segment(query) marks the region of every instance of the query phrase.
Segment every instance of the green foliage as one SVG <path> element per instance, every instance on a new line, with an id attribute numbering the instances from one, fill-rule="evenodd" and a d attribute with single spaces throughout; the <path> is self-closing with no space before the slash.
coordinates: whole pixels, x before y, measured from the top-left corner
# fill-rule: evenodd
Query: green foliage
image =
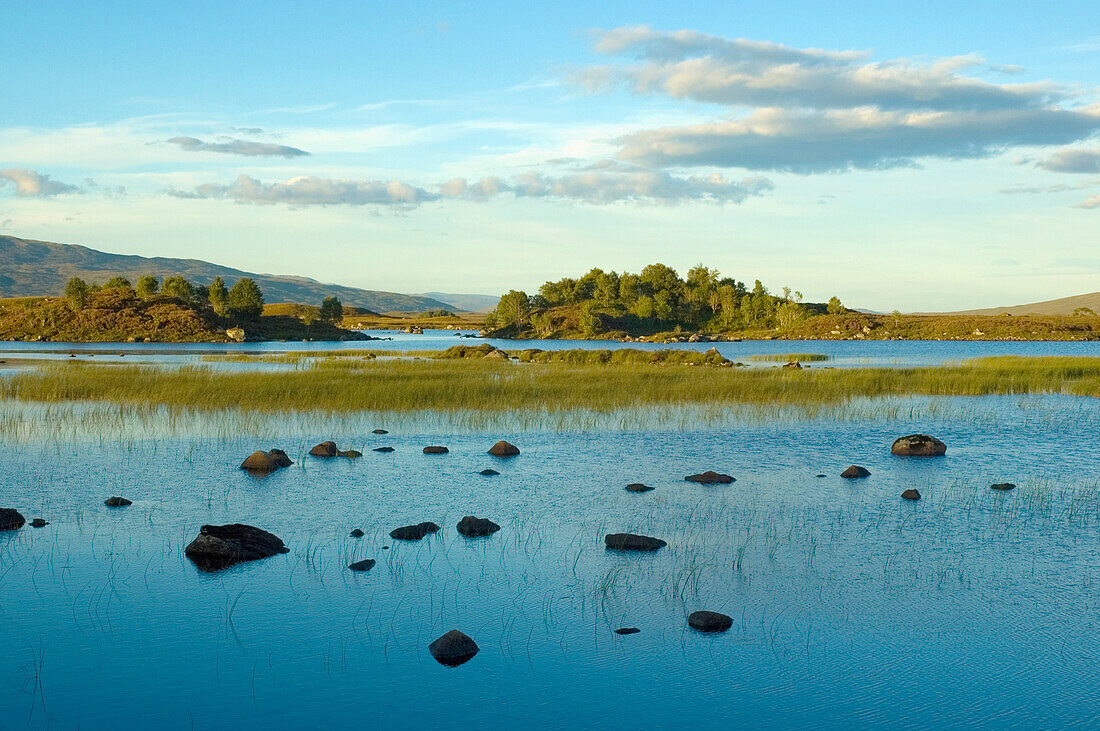
<path id="1" fill-rule="evenodd" d="M 431 309 L 420 313 L 419 317 L 422 318 L 456 317 L 455 313 L 449 310 L 443 309 Z"/>
<path id="2" fill-rule="evenodd" d="M 71 277 L 68 282 L 65 289 L 65 296 L 70 307 L 75 311 L 79 311 L 84 309 L 87 303 L 90 288 L 88 284 L 82 279 L 78 277 Z"/>
<path id="3" fill-rule="evenodd" d="M 517 328 L 529 324 L 529 316 L 531 309 L 530 299 L 526 293 L 522 291 L 511 290 L 501 298 L 493 314 L 493 319 L 495 326 L 502 329 L 509 328 Z"/>
<path id="4" fill-rule="evenodd" d="M 834 296 L 829 299 L 827 306 L 827 314 L 834 315 L 838 315 L 843 313 L 845 309 L 838 297 Z"/>
<path id="5" fill-rule="evenodd" d="M 324 299 L 319 311 L 319 318 L 323 321 L 334 324 L 340 322 L 343 316 L 343 308 L 339 299 L 334 296 L 329 296 Z"/>
<path id="6" fill-rule="evenodd" d="M 262 291 L 252 278 L 245 277 L 237 281 L 228 293 L 227 302 L 228 312 L 233 316 L 246 319 L 256 319 L 262 314 L 264 301 Z"/>
<path id="7" fill-rule="evenodd" d="M 112 289 L 131 289 L 132 287 L 131 282 L 123 276 L 115 276 L 110 279 L 103 285 L 103 289 L 107 290 Z"/>
<path id="8" fill-rule="evenodd" d="M 161 287 L 161 291 L 164 296 L 186 302 L 191 300 L 192 296 L 192 288 L 190 283 L 185 278 L 178 276 L 174 276 L 166 277 Z"/>
<path id="9" fill-rule="evenodd" d="M 221 276 L 216 276 L 207 289 L 207 298 L 212 308 L 217 315 L 221 317 L 226 316 L 228 309 L 228 290 Z"/>
<path id="10" fill-rule="evenodd" d="M 149 274 L 141 276 L 137 281 L 135 287 L 135 291 L 138 296 L 144 299 L 151 297 L 157 294 L 159 287 L 159 281 L 156 276 Z"/>

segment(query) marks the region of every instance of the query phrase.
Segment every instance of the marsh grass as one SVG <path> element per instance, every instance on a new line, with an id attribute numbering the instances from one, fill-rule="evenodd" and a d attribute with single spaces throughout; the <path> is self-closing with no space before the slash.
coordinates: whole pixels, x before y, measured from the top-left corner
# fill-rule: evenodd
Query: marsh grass
<path id="1" fill-rule="evenodd" d="M 746 360 L 760 362 L 790 362 L 794 361 L 803 362 L 818 362 L 831 360 L 831 356 L 823 354 L 811 353 L 787 353 L 785 354 L 761 354 L 748 356 Z"/>

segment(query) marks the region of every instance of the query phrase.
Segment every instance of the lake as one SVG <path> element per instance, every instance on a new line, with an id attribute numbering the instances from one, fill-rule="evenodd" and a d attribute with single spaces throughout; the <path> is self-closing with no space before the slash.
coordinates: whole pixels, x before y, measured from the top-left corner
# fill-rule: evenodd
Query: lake
<path id="1" fill-rule="evenodd" d="M 504 415 L 479 424 L 440 415 L 278 416 L 184 414 L 93 406 L 1 405 L 0 505 L 51 522 L 46 528 L 0 533 L 0 712 L 4 727 L 114 728 L 133 723 L 164 728 L 399 726 L 419 723 L 562 728 L 753 727 L 1096 727 L 1100 720 L 1100 410 L 1093 398 L 1032 396 L 868 400 L 810 415 L 732 411 L 718 422 L 666 413 L 542 424 Z M 765 343 L 717 344 L 728 355 L 805 350 L 852 358 L 953 359 L 994 352 L 1096 354 L 1097 343 Z M 182 552 L 203 523 L 255 524 L 283 538 L 290 552 L 211 574 L 198 571 Z M 426 646 L 453 627 L 473 637 L 481 652 L 455 669 L 435 663 Z M 888 451 L 894 437 L 929 432 L 949 444 L 943 459 L 898 458 Z M 236 468 L 254 448 L 285 448 L 296 464 L 260 479 Z M 650 555 L 606 551 L 603 535 L 628 531 L 664 538 L 668 546 Z M 734 619 L 731 631 L 708 636 L 687 628 L 686 616 L 699 608 L 722 612 Z M 495 520 L 503 529 L 489 538 L 465 539 L 454 525 L 470 513 Z M 305 452 L 322 438 L 365 452 L 358 460 L 313 458 Z M 390 540 L 390 529 L 429 519 L 443 530 L 416 543 Z M 328 346 L 438 348 L 453 335 Z M 683 476 L 709 469 L 732 474 L 734 484 L 709 486 L 686 483 Z M 511 440 L 523 453 L 506 460 L 485 453 L 498 438 Z M 326 346 L 294 343 L 240 346 L 248 352 Z M 862 481 L 838 477 L 852 463 L 871 470 Z M 367 557 L 378 561 L 368 573 L 352 573 L 346 564 Z M 113 494 L 135 501 L 124 509 L 102 505 Z M 448 445 L 449 455 L 424 455 L 428 444 Z M 632 481 L 654 486 L 647 494 L 623 490 Z M 917 503 L 899 499 L 906 487 L 922 492 Z M 211 346 L 156 346 L 174 354 Z M 990 490 L 994 481 L 1018 484 L 1009 493 Z M 624 637 L 612 631 L 627 625 L 642 631 Z"/>

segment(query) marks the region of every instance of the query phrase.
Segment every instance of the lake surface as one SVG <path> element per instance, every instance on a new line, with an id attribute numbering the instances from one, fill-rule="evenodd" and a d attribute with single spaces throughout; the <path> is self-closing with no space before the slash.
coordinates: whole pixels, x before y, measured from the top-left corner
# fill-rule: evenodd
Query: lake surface
<path id="1" fill-rule="evenodd" d="M 573 429 L 503 420 L 487 428 L 433 416 L 312 417 L 184 416 L 94 406 L 82 411 L 6 403 L 0 421 L 28 427 L 0 430 L 0 504 L 51 522 L 0 536 L 0 726 L 115 728 L 125 725 L 189 728 L 401 727 L 416 724 L 565 728 L 891 727 L 1096 728 L 1100 721 L 1100 415 L 1095 399 L 1045 396 L 892 399 L 810 417 L 785 412 L 768 418 L 733 412 L 721 423 L 656 418 L 642 429 L 599 419 Z M 182 552 L 202 524 L 244 522 L 270 530 L 285 540 L 291 552 L 210 575 L 197 570 Z M 426 645 L 452 627 L 473 636 L 482 651 L 460 668 L 445 668 L 431 659 Z M 888 453 L 894 437 L 917 431 L 933 433 L 950 446 L 945 459 L 902 459 Z M 620 554 L 603 549 L 603 534 L 625 530 L 664 538 L 669 546 L 653 554 Z M 236 469 L 251 450 L 279 446 L 297 463 L 260 480 Z M 733 616 L 730 632 L 705 636 L 686 627 L 686 615 L 701 608 Z M 454 525 L 468 513 L 493 519 L 503 528 L 489 539 L 463 539 Z M 391 541 L 389 529 L 428 519 L 444 529 L 420 542 Z M 309 446 L 327 438 L 365 453 L 359 460 L 310 458 Z M 700 486 L 682 477 L 710 468 L 738 478 L 731 486 Z M 521 456 L 500 461 L 485 452 L 500 437 L 520 446 Z M 852 462 L 869 468 L 871 477 L 851 482 L 837 475 Z M 351 573 L 345 565 L 367 557 L 379 561 L 367 574 Z M 127 509 L 103 507 L 111 494 L 135 500 Z M 448 455 L 422 455 L 427 444 L 449 445 Z M 622 488 L 641 481 L 657 489 L 638 495 Z M 918 503 L 899 499 L 910 486 L 924 495 Z M 1006 480 L 1019 486 L 1006 494 L 988 488 Z M 642 629 L 629 637 L 612 633 L 625 625 Z M 492 479 L 475 474 L 488 466 L 503 473 Z M 930 346 L 946 358 L 956 343 Z"/>
<path id="2" fill-rule="evenodd" d="M 843 367 L 899 367 L 932 366 L 977 357 L 1003 355 L 1038 356 L 1100 356 L 1100 341 L 1064 342 L 956 341 L 859 341 L 835 340 L 813 341 L 751 341 L 716 343 L 676 343 L 668 344 L 565 340 L 511 340 L 464 338 L 458 336 L 477 334 L 470 331 L 430 330 L 419 336 L 392 331 L 370 331 L 371 335 L 385 340 L 337 342 L 275 342 L 232 344 L 186 343 L 48 343 L 0 342 L 0 358 L 63 359 L 75 354 L 78 358 L 114 362 L 123 354 L 126 362 L 135 362 L 189 365 L 204 364 L 203 356 L 232 354 L 265 355 L 306 351 L 322 356 L 345 350 L 392 350 L 399 351 L 442 350 L 458 344 L 473 345 L 487 343 L 510 352 L 532 347 L 546 350 L 631 348 L 647 350 L 670 349 L 689 349 L 701 351 L 714 348 L 731 360 L 761 367 L 770 367 L 777 364 L 748 360 L 755 355 L 802 353 L 816 353 L 829 356 L 830 360 L 813 365 Z M 267 368 L 272 364 L 223 363 L 204 363 L 223 368 Z"/>

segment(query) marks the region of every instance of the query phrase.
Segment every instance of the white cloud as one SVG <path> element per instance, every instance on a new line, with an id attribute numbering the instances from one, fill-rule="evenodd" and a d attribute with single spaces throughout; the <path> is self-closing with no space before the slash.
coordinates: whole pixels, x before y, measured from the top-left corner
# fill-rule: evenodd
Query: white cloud
<path id="1" fill-rule="evenodd" d="M 266 143 L 230 138 L 217 142 L 204 142 L 196 137 L 178 136 L 165 140 L 169 143 L 177 145 L 182 150 L 193 152 L 209 152 L 231 154 L 246 156 L 276 156 L 290 158 L 308 156 L 309 153 L 298 148 L 270 143 Z"/>
<path id="2" fill-rule="evenodd" d="M 437 199 L 437 195 L 400 181 L 370 181 L 338 180 L 304 176 L 293 178 L 284 182 L 265 183 L 243 174 L 231 185 L 203 184 L 190 191 L 169 190 L 169 194 L 181 198 L 204 199 L 230 199 L 237 203 L 268 204 L 284 203 L 292 206 L 371 205 L 406 207 Z"/>
<path id="3" fill-rule="evenodd" d="M 1079 173 L 1089 173 L 1093 174 L 1100 173 L 1100 148 L 1078 148 L 1059 150 L 1047 159 L 1036 163 L 1039 168 L 1054 172 Z"/>
<path id="4" fill-rule="evenodd" d="M 30 169 L 9 168 L 0 171 L 0 178 L 14 183 L 16 197 L 50 197 L 61 194 L 72 193 L 79 193 L 80 189 L 76 186 L 52 179 L 47 175 L 42 174 Z"/>
<path id="5" fill-rule="evenodd" d="M 1100 195 L 1092 195 L 1074 207 L 1085 209 L 1095 209 L 1100 208 Z"/>

